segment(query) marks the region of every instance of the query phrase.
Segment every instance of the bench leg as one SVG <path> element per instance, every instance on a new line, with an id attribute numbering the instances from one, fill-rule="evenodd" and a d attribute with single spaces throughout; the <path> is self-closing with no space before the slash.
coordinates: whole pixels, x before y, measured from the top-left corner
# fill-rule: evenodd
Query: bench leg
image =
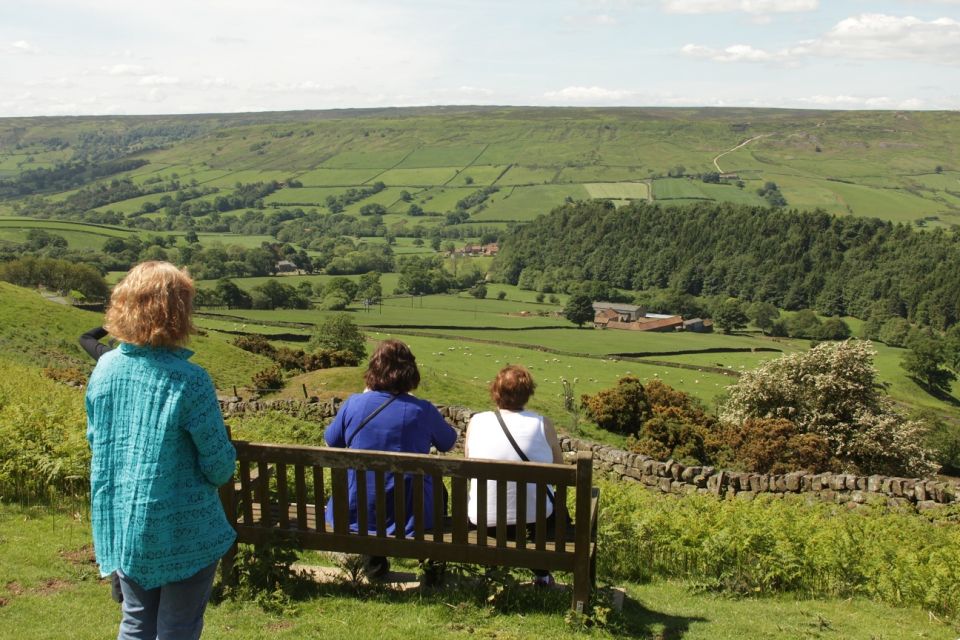
<path id="1" fill-rule="evenodd" d="M 591 561 L 590 556 L 586 555 L 582 558 L 577 558 L 574 573 L 573 598 L 571 607 L 578 613 L 583 613 L 587 610 L 590 594 L 592 579 Z"/>
<path id="2" fill-rule="evenodd" d="M 233 586 L 236 582 L 235 559 L 238 547 L 235 542 L 228 550 L 221 559 L 220 563 L 221 583 L 227 586 Z"/>

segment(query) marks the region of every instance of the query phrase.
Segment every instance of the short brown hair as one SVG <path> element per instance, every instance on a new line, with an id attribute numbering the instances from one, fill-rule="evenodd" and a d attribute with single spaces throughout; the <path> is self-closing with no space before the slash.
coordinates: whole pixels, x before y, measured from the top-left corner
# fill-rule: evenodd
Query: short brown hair
<path id="1" fill-rule="evenodd" d="M 368 389 L 398 394 L 408 392 L 418 387 L 420 380 L 420 375 L 414 355 L 407 345 L 399 340 L 391 339 L 381 342 L 371 356 L 364 378 Z"/>
<path id="2" fill-rule="evenodd" d="M 186 272 L 167 262 L 159 261 L 148 261 L 135 266 L 113 290 L 106 315 L 105 330 L 121 341 L 141 346 L 166 347 L 182 347 L 195 331 L 192 321 L 192 305 L 195 292 L 193 281 Z"/>
<path id="3" fill-rule="evenodd" d="M 524 408 L 529 397 L 533 395 L 536 386 L 530 373 L 525 367 L 518 365 L 507 365 L 500 370 L 490 387 L 491 398 L 499 409 L 518 411 Z"/>

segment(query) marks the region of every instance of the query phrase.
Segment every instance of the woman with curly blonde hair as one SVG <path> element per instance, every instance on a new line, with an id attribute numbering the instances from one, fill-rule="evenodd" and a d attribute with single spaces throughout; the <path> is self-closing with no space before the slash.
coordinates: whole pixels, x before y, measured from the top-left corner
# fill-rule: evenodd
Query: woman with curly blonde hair
<path id="1" fill-rule="evenodd" d="M 102 354 L 89 381 L 86 396 L 88 423 L 87 436 L 92 451 L 91 474 L 92 525 L 96 557 L 102 574 L 118 573 L 123 597 L 123 611 L 118 638 L 199 638 L 218 560 L 233 544 L 236 535 L 225 516 L 218 497 L 218 487 L 232 478 L 236 455 L 224 425 L 211 378 L 202 368 L 189 362 L 192 352 L 182 347 L 194 331 L 191 319 L 195 289 L 189 275 L 169 263 L 152 261 L 135 266 L 112 293 L 104 329 L 121 342 L 118 348 Z"/>

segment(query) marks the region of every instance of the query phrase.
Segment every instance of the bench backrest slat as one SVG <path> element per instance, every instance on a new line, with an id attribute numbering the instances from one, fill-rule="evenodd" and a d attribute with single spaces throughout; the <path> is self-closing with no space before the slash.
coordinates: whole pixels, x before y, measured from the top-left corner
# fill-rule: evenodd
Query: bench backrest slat
<path id="1" fill-rule="evenodd" d="M 415 475 L 412 479 L 412 493 L 414 525 L 414 539 L 418 541 L 422 541 L 426 530 L 425 521 L 424 494 L 424 476 L 420 475 Z"/>
<path id="2" fill-rule="evenodd" d="M 566 550 L 567 534 L 567 487 L 563 485 L 556 486 L 554 509 L 558 512 L 555 518 L 556 530 L 556 547 L 558 551 L 562 552 Z"/>
<path id="3" fill-rule="evenodd" d="M 284 529 L 289 528 L 289 505 L 287 479 L 287 465 L 283 462 L 276 465 L 279 511 L 279 525 Z"/>
<path id="4" fill-rule="evenodd" d="M 545 550 L 547 531 L 547 517 L 546 513 L 547 501 L 547 495 L 546 486 L 542 484 L 538 484 L 536 488 L 536 519 L 535 542 L 535 548 L 541 550 Z"/>
<path id="5" fill-rule="evenodd" d="M 296 502 L 297 520 L 297 528 L 304 530 L 308 529 L 307 516 L 307 496 L 305 474 L 305 467 L 302 465 L 296 465 L 294 470 Z"/>
<path id="6" fill-rule="evenodd" d="M 365 472 L 358 472 L 355 474 L 356 484 L 357 506 L 357 511 L 358 533 L 365 536 L 368 535 L 369 528 L 368 523 L 368 493 L 367 486 L 368 474 Z"/>
<path id="7" fill-rule="evenodd" d="M 377 536 L 382 537 L 386 537 L 387 521 L 385 475 L 384 470 L 377 470 L 374 472 L 375 484 L 375 498 L 376 528 Z"/>
<path id="8" fill-rule="evenodd" d="M 477 489 L 477 527 L 478 545 L 486 545 L 487 541 L 487 511 L 486 507 L 487 503 L 488 485 L 485 479 L 476 479 Z"/>
<path id="9" fill-rule="evenodd" d="M 313 472 L 313 497 L 315 509 L 315 529 L 320 532 L 326 532 L 326 500 L 324 490 L 324 481 L 323 468 L 318 465 L 311 465 Z"/>
<path id="10" fill-rule="evenodd" d="M 253 492 L 253 488 L 251 480 L 250 468 L 251 462 L 248 460 L 239 460 L 238 462 L 242 496 L 242 513 L 243 523 L 247 525 L 253 525 L 253 513 L 251 496 Z"/>
<path id="11" fill-rule="evenodd" d="M 258 500 L 260 507 L 260 513 L 262 525 L 268 527 L 272 525 L 269 499 L 270 494 L 269 487 L 270 473 L 267 471 L 268 467 L 266 460 L 261 458 L 257 463 L 258 471 Z"/>
<path id="12" fill-rule="evenodd" d="M 445 511 L 444 508 L 443 497 L 444 493 L 443 488 L 443 479 L 441 475 L 435 473 L 431 475 L 431 483 L 433 490 L 433 511 L 434 517 L 438 525 L 442 519 L 442 515 Z M 433 532 L 433 541 L 443 541 L 443 526 L 435 526 Z"/>
<path id="13" fill-rule="evenodd" d="M 527 488 L 526 483 L 515 483 L 516 507 L 515 513 L 516 519 L 516 543 L 518 548 L 526 548 Z M 506 519 L 506 513 L 498 511 L 498 519 Z"/>
<path id="14" fill-rule="evenodd" d="M 467 544 L 468 521 L 467 519 L 468 483 L 466 477 L 454 476 L 451 481 L 451 494 L 450 498 L 453 524 L 453 540 L 454 544 Z"/>
<path id="15" fill-rule="evenodd" d="M 400 538 L 404 538 L 408 516 L 406 512 L 406 482 L 404 474 L 400 473 L 393 473 L 394 491 L 394 509 L 395 537 Z"/>
<path id="16" fill-rule="evenodd" d="M 341 535 L 345 535 L 348 531 L 349 519 L 349 504 L 347 470 L 346 468 L 333 468 L 331 471 L 331 483 L 334 533 Z"/>

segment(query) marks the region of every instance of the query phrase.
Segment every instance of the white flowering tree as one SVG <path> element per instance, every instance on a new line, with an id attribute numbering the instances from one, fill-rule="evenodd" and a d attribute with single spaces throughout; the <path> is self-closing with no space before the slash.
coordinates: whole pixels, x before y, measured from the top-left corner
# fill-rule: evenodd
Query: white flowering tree
<path id="1" fill-rule="evenodd" d="M 869 341 L 848 340 L 843 342 L 823 343 L 806 352 L 782 356 L 744 374 L 735 385 L 728 388 L 729 398 L 720 409 L 719 418 L 729 428 L 735 429 L 750 418 L 782 418 L 792 421 L 801 433 L 817 434 L 827 439 L 833 456 L 845 470 L 865 474 L 926 475 L 935 469 L 930 452 L 922 445 L 926 427 L 924 423 L 907 419 L 896 411 L 891 401 L 881 394 L 872 360 L 875 353 Z"/>

